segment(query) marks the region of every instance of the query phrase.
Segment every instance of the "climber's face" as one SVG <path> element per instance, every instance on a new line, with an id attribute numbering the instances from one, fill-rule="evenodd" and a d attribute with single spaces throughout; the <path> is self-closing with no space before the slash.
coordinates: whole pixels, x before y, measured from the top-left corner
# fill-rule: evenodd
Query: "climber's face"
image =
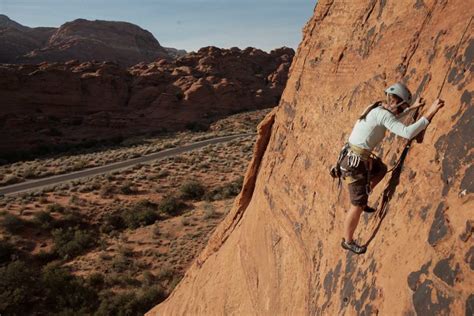
<path id="1" fill-rule="evenodd" d="M 401 113 L 407 108 L 410 106 L 405 102 L 401 103 L 403 100 L 399 97 L 395 95 L 391 94 L 388 94 L 388 108 L 393 114 L 397 115 Z"/>

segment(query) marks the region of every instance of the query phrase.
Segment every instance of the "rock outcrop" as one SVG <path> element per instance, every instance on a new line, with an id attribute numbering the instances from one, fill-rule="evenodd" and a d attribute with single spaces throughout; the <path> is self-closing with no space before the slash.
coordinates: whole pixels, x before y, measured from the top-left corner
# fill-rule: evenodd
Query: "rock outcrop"
<path id="1" fill-rule="evenodd" d="M 141 63 L 126 69 L 112 62 L 87 62 L 71 61 L 64 63 L 42 63 L 38 65 L 0 65 L 0 133 L 0 158 L 15 157 L 14 153 L 20 150 L 30 150 L 68 144 L 86 143 L 92 140 L 117 138 L 149 132 L 170 131 L 188 128 L 201 128 L 223 116 L 247 110 L 266 108 L 277 105 L 286 82 L 294 51 L 288 48 L 281 48 L 268 53 L 252 48 L 242 50 L 235 48 L 230 50 L 207 47 L 172 61 L 164 59 L 151 63 Z"/>
<path id="2" fill-rule="evenodd" d="M 30 28 L 22 25 L 10 19 L 4 15 L 0 15 L 0 63 L 13 63 L 17 62 L 19 57 L 23 56 L 31 51 L 44 46 L 57 29 L 56 28 L 44 27 Z"/>
<path id="3" fill-rule="evenodd" d="M 13 21 L 3 15 L 0 18 L 0 63 L 31 64 L 46 62 L 64 62 L 75 59 L 81 61 L 103 61 L 114 62 L 124 66 L 130 66 L 142 62 L 150 62 L 164 58 L 172 58 L 167 50 L 163 48 L 151 33 L 131 23 L 123 22 L 78 19 L 64 24 L 58 28 L 46 28 L 42 27 L 30 28 Z"/>
<path id="4" fill-rule="evenodd" d="M 473 194 L 473 134 L 472 77 L 474 50 L 472 7 L 465 1 L 365 1 L 319 0 L 312 18 L 304 28 L 304 37 L 291 68 L 288 83 L 279 105 L 260 126 L 255 153 L 246 175 L 243 189 L 228 216 L 217 229 L 207 246 L 168 299 L 151 311 L 148 315 L 214 315 L 218 314 L 267 315 L 472 315 L 474 302 Z M 414 91 L 431 102 L 440 95 L 447 104 L 429 125 L 422 143 L 413 143 L 399 166 L 375 189 L 369 200 L 379 208 L 375 214 L 362 217 L 357 234 L 360 241 L 368 244 L 368 252 L 358 257 L 340 248 L 345 211 L 350 203 L 345 185 L 340 195 L 328 172 L 360 112 L 370 103 L 383 97 L 383 88 L 397 80 L 403 80 Z M 389 136 L 377 153 L 390 165 L 395 163 L 402 153 L 405 141 Z M 388 199 L 387 208 L 380 209 L 383 191 Z"/>

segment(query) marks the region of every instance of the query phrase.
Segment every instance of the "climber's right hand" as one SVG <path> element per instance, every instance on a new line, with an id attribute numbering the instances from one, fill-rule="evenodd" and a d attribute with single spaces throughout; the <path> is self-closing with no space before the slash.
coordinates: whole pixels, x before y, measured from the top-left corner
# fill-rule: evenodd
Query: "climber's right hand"
<path id="1" fill-rule="evenodd" d="M 430 109 L 430 110 L 435 112 L 439 110 L 440 108 L 444 106 L 444 100 L 438 99 L 436 99 L 433 103 Z"/>
<path id="2" fill-rule="evenodd" d="M 444 100 L 438 99 L 436 99 L 428 110 L 424 116 L 431 122 L 431 121 L 433 117 L 437 112 L 440 108 L 444 106 Z"/>

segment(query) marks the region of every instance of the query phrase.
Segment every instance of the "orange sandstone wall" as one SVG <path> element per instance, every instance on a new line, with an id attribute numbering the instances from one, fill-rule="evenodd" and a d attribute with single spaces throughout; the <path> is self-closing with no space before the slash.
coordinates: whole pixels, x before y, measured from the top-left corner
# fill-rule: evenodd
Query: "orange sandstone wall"
<path id="1" fill-rule="evenodd" d="M 474 307 L 474 249 L 471 236 L 474 222 L 473 109 L 471 100 L 474 87 L 472 76 L 474 49 L 471 1 L 458 0 L 446 1 L 395 1 L 325 0 L 318 3 L 313 17 L 304 28 L 304 38 L 293 62 L 288 83 L 280 104 L 260 126 L 254 158 L 248 170 L 242 192 L 229 215 L 219 227 L 206 248 L 168 299 L 150 311 L 149 315 L 187 314 L 338 315 L 471 315 Z M 371 102 L 383 98 L 383 88 L 400 79 L 430 103 L 440 94 L 447 104 L 428 127 L 423 143 L 412 144 L 397 180 L 392 178 L 394 191 L 387 210 L 363 217 L 356 235 L 361 242 L 370 242 L 366 255 L 358 256 L 343 251 L 340 247 L 344 217 L 349 201 L 345 185 L 340 195 L 328 174 L 328 170 L 348 136 L 359 113 Z M 389 136 L 378 152 L 389 165 L 394 163 L 403 150 L 404 141 Z M 389 174 L 368 200 L 379 206 L 381 192 L 390 179 Z"/>

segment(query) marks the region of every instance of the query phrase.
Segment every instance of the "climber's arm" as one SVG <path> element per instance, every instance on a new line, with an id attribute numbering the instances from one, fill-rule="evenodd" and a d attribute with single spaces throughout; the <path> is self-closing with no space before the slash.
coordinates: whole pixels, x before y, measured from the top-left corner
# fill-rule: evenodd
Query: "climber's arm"
<path id="1" fill-rule="evenodd" d="M 411 139 L 414 137 L 424 129 L 426 128 L 429 123 L 429 121 L 426 117 L 422 117 L 416 122 L 408 126 L 399 121 L 393 114 L 387 111 L 383 111 L 385 112 L 382 118 L 382 124 L 389 130 L 393 133 L 399 136 L 407 139 Z"/>
<path id="2" fill-rule="evenodd" d="M 439 109 L 444 105 L 444 101 L 440 99 L 437 99 L 423 116 L 416 122 L 408 126 L 405 125 L 397 119 L 394 115 L 387 111 L 385 111 L 381 120 L 383 125 L 392 132 L 399 136 L 403 137 L 407 139 L 411 139 L 414 137 L 424 129 L 425 129 Z"/>

